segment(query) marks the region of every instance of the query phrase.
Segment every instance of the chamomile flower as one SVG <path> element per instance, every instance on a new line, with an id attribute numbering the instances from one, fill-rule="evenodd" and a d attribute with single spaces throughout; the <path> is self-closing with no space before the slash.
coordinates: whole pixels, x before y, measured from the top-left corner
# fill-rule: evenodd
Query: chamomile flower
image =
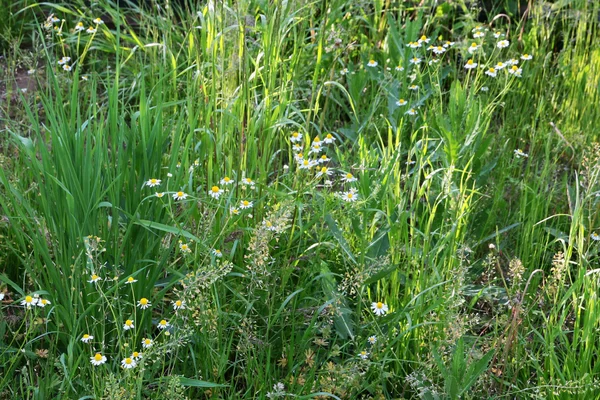
<path id="1" fill-rule="evenodd" d="M 413 49 L 415 49 L 421 47 L 421 44 L 417 42 L 412 42 L 412 41 L 408 43 L 407 46 Z"/>
<path id="2" fill-rule="evenodd" d="M 349 72 L 348 68 L 343 68 L 340 72 L 341 75 L 345 75 L 349 73 Z"/>
<path id="3" fill-rule="evenodd" d="M 323 143 L 328 144 L 333 144 L 335 142 L 336 138 L 330 133 L 328 133 L 323 141 Z"/>
<path id="4" fill-rule="evenodd" d="M 121 363 L 122 367 L 126 369 L 131 369 L 135 367 L 137 365 L 135 360 L 133 358 L 129 357 L 125 358 L 121 361 Z"/>
<path id="5" fill-rule="evenodd" d="M 497 47 L 501 49 L 504 48 L 508 47 L 510 43 L 509 42 L 508 40 L 501 40 L 497 43 Z"/>
<path id="6" fill-rule="evenodd" d="M 152 339 L 147 338 L 143 338 L 141 344 L 142 342 L 142 346 L 144 349 L 148 349 L 152 347 L 154 343 Z"/>
<path id="7" fill-rule="evenodd" d="M 86 30 L 86 32 L 90 34 L 94 34 L 96 32 L 96 28 L 94 28 L 90 26 L 90 28 L 89 26 Z"/>
<path id="8" fill-rule="evenodd" d="M 517 149 L 513 151 L 515 152 L 514 153 L 517 158 L 528 158 L 528 154 L 523 152 L 521 149 Z"/>
<path id="9" fill-rule="evenodd" d="M 137 361 L 142 359 L 143 358 L 143 354 L 139 352 L 135 351 L 134 351 L 130 357 Z"/>
<path id="10" fill-rule="evenodd" d="M 364 360 L 368 359 L 369 358 L 369 354 L 366 350 L 362 350 L 359 354 L 359 357 Z"/>
<path id="11" fill-rule="evenodd" d="M 141 298 L 137 303 L 138 306 L 142 309 L 146 309 L 150 307 L 151 305 L 150 301 L 146 298 Z"/>
<path id="12" fill-rule="evenodd" d="M 505 64 L 510 65 L 517 65 L 519 64 L 519 60 L 513 58 L 505 62 Z"/>
<path id="13" fill-rule="evenodd" d="M 468 48 L 467 51 L 471 54 L 475 53 L 480 47 L 477 43 L 473 42 Z"/>
<path id="14" fill-rule="evenodd" d="M 43 308 L 46 306 L 51 304 L 51 302 L 49 300 L 41 298 L 39 298 L 37 302 L 37 306 Z"/>
<path id="15" fill-rule="evenodd" d="M 464 68 L 467 69 L 472 69 L 476 68 L 478 64 L 476 63 L 471 59 L 469 59 L 465 65 Z"/>
<path id="16" fill-rule="evenodd" d="M 166 321 L 168 320 L 163 319 L 159 321 L 157 325 L 158 329 L 163 330 L 169 327 L 170 326 L 169 322 Z"/>
<path id="17" fill-rule="evenodd" d="M 240 200 L 240 208 L 243 209 L 248 209 L 253 207 L 253 202 L 251 201 L 246 200 L 242 200 L 241 202 Z"/>
<path id="18" fill-rule="evenodd" d="M 62 57 L 58 62 L 59 65 L 64 65 L 68 63 L 71 59 L 70 57 L 64 56 L 66 57 Z"/>
<path id="19" fill-rule="evenodd" d="M 472 32 L 477 32 L 482 30 L 484 28 L 480 25 L 475 26 L 472 30 Z"/>
<path id="20" fill-rule="evenodd" d="M 173 194 L 173 199 L 176 200 L 182 200 L 186 199 L 188 195 L 182 191 L 179 191 Z"/>
<path id="21" fill-rule="evenodd" d="M 340 192 L 340 197 L 346 202 L 354 202 L 358 200 L 358 195 L 355 191 L 351 190 L 349 190 L 349 191 L 341 193 Z"/>
<path id="22" fill-rule="evenodd" d="M 179 242 L 179 247 L 181 251 L 181 252 L 189 254 L 192 251 L 189 245 L 181 242 L 180 244 Z"/>
<path id="23" fill-rule="evenodd" d="M 157 198 L 161 198 L 163 197 L 165 193 L 163 192 L 156 192 L 155 195 Z"/>
<path id="24" fill-rule="evenodd" d="M 407 114 L 413 116 L 418 114 L 418 113 L 415 108 L 411 108 L 404 114 Z"/>
<path id="25" fill-rule="evenodd" d="M 330 176 L 333 172 L 328 168 L 324 166 L 317 170 L 317 174 L 316 175 L 317 177 L 326 176 Z"/>
<path id="26" fill-rule="evenodd" d="M 343 175 L 341 179 L 343 183 L 344 182 L 351 183 L 357 181 L 357 178 L 350 173 L 347 173 Z"/>
<path id="27" fill-rule="evenodd" d="M 403 99 L 398 99 L 400 100 L 397 100 L 395 104 L 399 107 L 403 106 L 407 104 L 407 101 Z"/>
<path id="28" fill-rule="evenodd" d="M 300 169 L 304 169 L 308 170 L 314 166 L 314 161 L 307 159 L 302 159 L 302 160 L 299 167 Z"/>
<path id="29" fill-rule="evenodd" d="M 499 61 L 496 65 L 495 68 L 496 70 L 500 70 L 506 67 L 506 63 L 505 65 L 504 63 Z"/>
<path id="30" fill-rule="evenodd" d="M 373 335 L 369 337 L 368 338 L 367 340 L 369 344 L 374 345 L 377 341 L 377 337 L 374 335 Z"/>
<path id="31" fill-rule="evenodd" d="M 250 186 L 252 190 L 253 189 L 255 188 L 255 183 L 251 178 L 247 177 L 246 177 L 242 179 L 241 182 L 243 185 Z"/>
<path id="32" fill-rule="evenodd" d="M 277 227 L 271 222 L 267 220 L 265 221 L 263 221 L 262 224 L 265 229 L 269 231 L 276 231 L 277 229 Z"/>
<path id="33" fill-rule="evenodd" d="M 145 185 L 149 187 L 153 187 L 157 186 L 161 184 L 161 180 L 160 179 L 152 178 L 145 182 Z"/>
<path id="34" fill-rule="evenodd" d="M 372 310 L 375 315 L 380 316 L 385 315 L 388 311 L 388 306 L 385 304 L 381 302 L 374 302 L 370 305 Z"/>
<path id="35" fill-rule="evenodd" d="M 223 254 L 222 254 L 221 250 L 217 249 L 213 249 L 211 253 L 216 257 L 218 258 L 222 258 Z"/>
<path id="36" fill-rule="evenodd" d="M 96 25 L 100 25 L 104 24 L 104 21 L 99 17 L 98 17 L 93 20 L 93 21 Z"/>
<path id="37" fill-rule="evenodd" d="M 499 31 L 495 31 L 497 32 L 494 32 L 493 37 L 497 39 L 504 36 L 504 34 Z"/>
<path id="38" fill-rule="evenodd" d="M 38 301 L 38 298 L 31 296 L 27 295 L 23 301 L 21 301 L 21 305 L 26 307 L 28 309 L 32 308 L 31 307 L 36 305 Z"/>
<path id="39" fill-rule="evenodd" d="M 478 31 L 473 34 L 474 39 L 475 38 L 481 38 L 485 36 L 485 32 L 481 31 Z"/>
<path id="40" fill-rule="evenodd" d="M 208 193 L 210 196 L 216 199 L 220 199 L 219 198 L 224 192 L 224 190 L 219 188 L 218 186 L 212 186 Z"/>
<path id="41" fill-rule="evenodd" d="M 128 319 L 129 320 L 126 320 L 123 326 L 124 331 L 125 330 L 129 330 L 134 328 L 134 324 L 133 321 Z"/>
<path id="42" fill-rule="evenodd" d="M 137 282 L 137 280 L 130 276 L 131 277 L 128 277 L 125 283 L 126 284 L 132 284 L 136 282 Z"/>
<path id="43" fill-rule="evenodd" d="M 395 67 L 395 71 L 400 72 L 404 71 L 404 67 L 400 65 L 399 65 Z"/>
<path id="44" fill-rule="evenodd" d="M 101 365 L 107 362 L 107 357 L 102 355 L 101 353 L 96 353 L 94 356 L 90 357 L 90 362 L 91 360 L 92 365 L 97 366 Z"/>
<path id="45" fill-rule="evenodd" d="M 63 70 L 64 70 L 68 72 L 70 72 L 72 70 L 72 66 L 68 65 L 69 64 L 65 64 L 62 66 Z"/>
<path id="46" fill-rule="evenodd" d="M 322 150 L 322 146 L 321 148 L 320 144 L 314 144 L 314 142 L 312 146 L 311 147 L 311 151 L 310 149 L 309 154 L 319 154 Z"/>
<path id="47" fill-rule="evenodd" d="M 446 48 L 451 47 L 455 45 L 455 42 L 447 41 L 445 43 L 444 41 L 443 47 Z"/>
<path id="48" fill-rule="evenodd" d="M 240 210 L 237 208 L 232 206 L 231 208 L 230 206 L 230 213 L 233 215 L 238 215 L 240 214 Z"/>
<path id="49" fill-rule="evenodd" d="M 173 176 L 173 174 L 169 172 L 168 171 L 167 176 L 168 178 L 172 178 Z"/>
<path id="50" fill-rule="evenodd" d="M 84 30 L 85 28 L 83 22 L 78 22 L 75 27 L 75 29 L 74 27 L 75 32 L 80 32 Z"/>
<path id="51" fill-rule="evenodd" d="M 417 85 L 413 85 L 415 84 L 411 85 L 410 85 L 408 89 L 412 91 L 417 91 L 419 90 L 419 86 Z"/>
<path id="52" fill-rule="evenodd" d="M 526 53 L 524 54 L 520 57 L 523 60 L 530 60 L 532 59 L 532 55 L 530 55 Z"/>
<path id="53" fill-rule="evenodd" d="M 81 342 L 85 343 L 89 343 L 90 341 L 94 339 L 94 336 L 88 334 L 84 334 L 81 338 Z"/>
<path id="54" fill-rule="evenodd" d="M 600 235 L 595 232 L 593 232 L 590 236 L 591 239 L 595 241 L 600 241 Z"/>
<path id="55" fill-rule="evenodd" d="M 330 161 L 330 159 L 325 155 L 323 155 L 317 160 L 319 164 L 325 163 Z"/>
<path id="56" fill-rule="evenodd" d="M 414 57 L 409 60 L 410 65 L 411 64 L 416 65 L 420 64 L 421 60 L 422 61 L 421 59 L 417 57 Z"/>
<path id="57" fill-rule="evenodd" d="M 508 69 L 508 73 L 516 76 L 517 77 L 521 77 L 522 71 L 523 70 L 515 65 L 514 65 L 510 68 Z"/>
<path id="58" fill-rule="evenodd" d="M 425 43 L 429 43 L 430 41 L 430 40 L 426 35 L 422 35 L 418 40 L 419 45 L 420 44 Z"/>
<path id="59" fill-rule="evenodd" d="M 182 310 L 186 308 L 186 302 L 181 300 L 177 300 L 172 302 L 173 308 L 175 311 Z"/>
<path id="60" fill-rule="evenodd" d="M 367 66 L 372 68 L 377 66 L 378 64 L 378 62 L 372 59 L 370 59 L 367 64 Z"/>
<path id="61" fill-rule="evenodd" d="M 301 142 L 302 138 L 303 138 L 303 134 L 296 131 L 292 133 L 290 137 L 290 141 L 293 143 L 297 143 Z"/>
<path id="62" fill-rule="evenodd" d="M 91 278 L 92 279 L 87 282 L 91 283 L 95 283 L 101 280 L 101 277 L 95 274 L 92 274 Z"/>
<path id="63" fill-rule="evenodd" d="M 486 70 L 485 74 L 491 77 L 496 77 L 497 75 L 496 69 L 492 67 L 487 70 Z"/>
<path id="64" fill-rule="evenodd" d="M 446 52 L 446 49 L 442 46 L 436 46 L 432 48 L 433 53 L 437 55 L 438 55 L 442 54 Z"/>

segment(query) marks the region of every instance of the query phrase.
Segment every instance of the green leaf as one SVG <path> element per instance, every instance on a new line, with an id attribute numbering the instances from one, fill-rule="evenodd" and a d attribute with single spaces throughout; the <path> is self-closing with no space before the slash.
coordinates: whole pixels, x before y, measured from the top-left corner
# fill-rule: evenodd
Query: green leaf
<path id="1" fill-rule="evenodd" d="M 190 387 L 211 388 L 223 388 L 228 387 L 228 385 L 218 384 L 210 382 L 198 380 L 192 378 L 180 377 L 179 380 L 180 380 L 180 384 L 186 387 Z"/>

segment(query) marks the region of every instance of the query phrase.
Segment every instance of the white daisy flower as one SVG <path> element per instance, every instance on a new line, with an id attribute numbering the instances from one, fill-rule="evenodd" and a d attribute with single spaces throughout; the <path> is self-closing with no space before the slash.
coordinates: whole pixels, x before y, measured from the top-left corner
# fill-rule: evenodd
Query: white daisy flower
<path id="1" fill-rule="evenodd" d="M 126 369 L 131 369 L 135 367 L 137 365 L 135 360 L 133 358 L 129 357 L 126 358 L 121 361 L 121 363 L 122 367 Z"/>
<path id="2" fill-rule="evenodd" d="M 407 101 L 403 99 L 398 99 L 400 100 L 396 101 L 396 105 L 400 107 L 401 106 L 403 106 L 407 104 Z"/>
<path id="3" fill-rule="evenodd" d="M 467 50 L 470 54 L 472 54 L 476 52 L 480 47 L 477 43 L 473 42 L 469 47 Z"/>
<path id="4" fill-rule="evenodd" d="M 139 352 L 135 351 L 134 351 L 131 356 L 131 358 L 132 358 L 137 361 L 137 360 L 141 360 L 143 358 L 143 354 Z"/>
<path id="5" fill-rule="evenodd" d="M 374 345 L 377 341 L 377 337 L 375 335 L 371 335 L 373 336 L 368 337 L 367 342 L 368 340 L 369 344 Z"/>
<path id="6" fill-rule="evenodd" d="M 373 302 L 371 306 L 372 312 L 378 316 L 380 316 L 385 315 L 388 311 L 388 306 L 385 304 L 381 302 Z"/>
<path id="7" fill-rule="evenodd" d="M 147 338 L 143 338 L 145 339 L 142 339 L 142 347 L 145 349 L 151 348 L 152 347 L 154 343 L 152 339 Z"/>
<path id="8" fill-rule="evenodd" d="M 518 66 L 514 65 L 512 67 L 508 69 L 509 74 L 516 75 L 514 76 L 521 77 L 522 73 L 522 69 L 517 67 Z"/>
<path id="9" fill-rule="evenodd" d="M 87 28 L 86 32 L 90 34 L 92 34 L 96 32 L 96 29 L 92 27 L 88 27 L 90 28 Z"/>
<path id="10" fill-rule="evenodd" d="M 510 43 L 509 42 L 508 40 L 501 40 L 497 43 L 497 47 L 501 49 L 504 48 L 508 47 Z"/>
<path id="11" fill-rule="evenodd" d="M 97 353 L 93 356 L 89 358 L 91 362 L 94 366 L 98 366 L 103 364 L 106 363 L 107 359 L 105 355 L 104 357 L 101 353 Z"/>
<path id="12" fill-rule="evenodd" d="M 163 330 L 169 327 L 171 325 L 164 319 L 162 319 L 157 325 L 158 329 Z"/>
<path id="13" fill-rule="evenodd" d="M 592 240 L 596 241 L 600 241 L 600 235 L 595 232 L 593 232 L 590 236 Z"/>
<path id="14" fill-rule="evenodd" d="M 59 65 L 63 65 L 68 63 L 71 59 L 70 57 L 64 56 L 66 57 L 62 57 L 58 62 Z"/>
<path id="15" fill-rule="evenodd" d="M 128 319 L 129 320 L 126 320 L 123 326 L 124 331 L 125 330 L 129 330 L 134 328 L 134 324 L 133 321 Z"/>
<path id="16" fill-rule="evenodd" d="M 219 188 L 218 186 L 212 186 L 208 193 L 210 196 L 216 199 L 220 199 L 219 198 L 224 192 L 224 190 Z"/>
<path id="17" fill-rule="evenodd" d="M 331 144 L 335 142 L 336 138 L 330 133 L 328 133 L 323 141 L 326 144 Z"/>
<path id="18" fill-rule="evenodd" d="M 99 17 L 93 20 L 93 21 L 96 25 L 100 25 L 104 24 L 103 20 Z"/>
<path id="19" fill-rule="evenodd" d="M 145 185 L 149 187 L 153 187 L 157 186 L 161 184 L 161 180 L 160 179 L 152 178 L 145 182 Z"/>
<path id="20" fill-rule="evenodd" d="M 414 57 L 409 60 L 410 65 L 411 64 L 416 65 L 420 64 L 421 60 L 422 61 L 421 59 L 417 57 Z"/>
<path id="21" fill-rule="evenodd" d="M 230 213 L 233 215 L 238 215 L 240 214 L 240 210 L 237 208 L 232 206 L 231 208 L 230 206 Z"/>
<path id="22" fill-rule="evenodd" d="M 303 134 L 296 131 L 292 133 L 290 137 L 290 141 L 293 143 L 297 143 L 301 142 L 302 138 L 303 138 Z"/>
<path id="23" fill-rule="evenodd" d="M 177 300 L 172 302 L 173 308 L 176 311 L 181 310 L 186 308 L 186 302 L 181 300 Z"/>
<path id="24" fill-rule="evenodd" d="M 532 59 L 532 55 L 526 54 L 526 53 L 522 55 L 521 58 L 523 60 L 530 60 Z"/>
<path id="25" fill-rule="evenodd" d="M 212 252 L 213 255 L 218 258 L 222 258 L 223 254 L 222 253 L 219 249 L 213 249 Z"/>
<path id="26" fill-rule="evenodd" d="M 182 200 L 186 199 L 188 195 L 182 191 L 179 191 L 173 194 L 173 199 L 176 200 Z"/>
<path id="27" fill-rule="evenodd" d="M 138 306 L 142 309 L 146 309 L 150 307 L 151 305 L 151 304 L 147 298 L 141 298 L 137 303 Z"/>
<path id="28" fill-rule="evenodd" d="M 340 197 L 346 202 L 354 202 L 358 200 L 358 194 L 354 191 L 351 190 L 346 192 L 340 193 Z"/>
<path id="29" fill-rule="evenodd" d="M 409 109 L 405 114 L 407 114 L 413 116 L 418 114 L 418 112 L 413 108 Z"/>
<path id="30" fill-rule="evenodd" d="M 179 242 L 179 247 L 182 252 L 188 254 L 192 252 L 192 251 L 189 245 L 181 242 L 180 244 Z"/>
<path id="31" fill-rule="evenodd" d="M 404 71 L 404 67 L 400 65 L 399 65 L 395 67 L 395 71 L 401 72 Z"/>
<path id="32" fill-rule="evenodd" d="M 94 336 L 88 334 L 84 334 L 81 338 L 80 340 L 84 343 L 88 343 L 95 338 L 94 337 Z"/>
<path id="33" fill-rule="evenodd" d="M 341 181 L 349 183 L 357 181 L 357 178 L 350 173 L 346 173 L 346 174 L 342 176 Z"/>
<path id="34" fill-rule="evenodd" d="M 83 23 L 82 22 L 78 22 L 76 25 L 75 29 L 74 27 L 75 32 L 80 32 L 84 30 L 85 28 Z"/>
<path id="35" fill-rule="evenodd" d="M 420 44 L 425 43 L 429 43 L 430 41 L 431 40 L 424 35 L 423 35 L 418 39 L 418 43 Z"/>
<path id="36" fill-rule="evenodd" d="M 482 31 L 477 31 L 479 32 L 475 32 L 473 35 L 474 38 L 481 38 L 485 36 L 485 33 Z"/>
<path id="37" fill-rule="evenodd" d="M 496 71 L 493 67 L 486 70 L 485 74 L 491 77 L 495 77 L 497 76 L 497 72 Z"/>
<path id="38" fill-rule="evenodd" d="M 40 298 L 37 302 L 37 306 L 43 308 L 47 305 L 50 305 L 51 303 L 50 301 L 46 299 Z"/>
<path id="39" fill-rule="evenodd" d="M 377 66 L 378 65 L 377 61 L 376 61 L 372 59 L 367 63 L 367 66 L 372 68 Z"/>
<path id="40" fill-rule="evenodd" d="M 521 149 L 517 149 L 513 151 L 515 152 L 514 153 L 517 158 L 522 158 L 520 157 L 527 158 L 528 158 L 528 154 L 523 152 Z"/>
<path id="41" fill-rule="evenodd" d="M 472 61 L 474 60 L 470 59 L 469 59 L 465 65 L 464 68 L 468 69 L 472 69 L 476 68 L 478 64 Z"/>
<path id="42" fill-rule="evenodd" d="M 101 280 L 101 277 L 95 274 L 92 274 L 91 278 L 92 279 L 87 282 L 91 283 L 95 283 Z"/>
<path id="43" fill-rule="evenodd" d="M 326 155 L 322 155 L 318 160 L 318 162 L 319 164 L 329 162 L 330 160 Z"/>
<path id="44" fill-rule="evenodd" d="M 25 306 L 28 310 L 29 309 L 37 304 L 38 300 L 36 297 L 31 296 L 27 295 L 23 301 L 21 301 L 21 305 Z"/>
<path id="45" fill-rule="evenodd" d="M 410 86 L 409 87 L 408 89 L 412 91 L 417 91 L 419 90 L 419 86 L 418 85 L 414 85 L 414 84 Z"/>

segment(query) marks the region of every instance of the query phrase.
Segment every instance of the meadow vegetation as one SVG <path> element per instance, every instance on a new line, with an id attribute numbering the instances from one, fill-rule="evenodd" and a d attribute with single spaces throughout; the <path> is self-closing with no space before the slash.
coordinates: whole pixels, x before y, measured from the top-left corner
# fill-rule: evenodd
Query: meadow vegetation
<path id="1" fill-rule="evenodd" d="M 106 0 L 54 3 L 17 0 L 0 10 L 0 354 L 0 399 L 441 399 L 600 399 L 600 305 L 597 298 L 600 285 L 600 66 L 599 3 L 592 1 L 469 2 L 330 0 L 149 1 L 141 5 Z"/>

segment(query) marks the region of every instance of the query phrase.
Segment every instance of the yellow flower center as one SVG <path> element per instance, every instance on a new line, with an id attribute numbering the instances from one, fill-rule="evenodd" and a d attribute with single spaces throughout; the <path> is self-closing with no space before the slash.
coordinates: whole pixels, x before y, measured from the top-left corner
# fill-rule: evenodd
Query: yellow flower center
<path id="1" fill-rule="evenodd" d="M 132 359 L 130 358 L 126 358 L 125 360 L 125 364 L 129 364 L 128 365 L 132 363 Z"/>
<path id="2" fill-rule="evenodd" d="M 84 334 L 83 337 L 84 339 L 88 339 L 89 338 L 89 334 Z"/>
<path id="3" fill-rule="evenodd" d="M 327 168 L 325 167 L 324 166 L 321 170 L 322 173 L 326 173 L 327 172 Z"/>
<path id="4" fill-rule="evenodd" d="M 31 296 L 26 296 L 25 301 L 26 303 L 30 303 L 33 302 L 33 297 Z"/>
<path id="5" fill-rule="evenodd" d="M 273 224 L 269 221 L 268 221 L 264 224 L 268 227 L 271 227 L 272 225 Z"/>
<path id="6" fill-rule="evenodd" d="M 158 323 L 162 326 L 166 326 L 167 322 L 167 321 L 163 319 L 164 320 L 162 320 Z"/>
<path id="7" fill-rule="evenodd" d="M 308 160 L 304 160 L 303 163 L 304 167 L 305 166 L 309 165 L 309 161 Z"/>
<path id="8" fill-rule="evenodd" d="M 92 280 L 96 280 L 100 277 L 94 274 L 93 276 L 92 274 Z"/>
<path id="9" fill-rule="evenodd" d="M 154 184 L 156 184 L 157 183 L 157 179 L 151 179 L 151 183 Z"/>
<path id="10" fill-rule="evenodd" d="M 133 352 L 132 356 L 136 358 L 139 357 L 139 352 Z"/>
<path id="11" fill-rule="evenodd" d="M 298 132 L 293 132 L 292 135 L 295 139 L 296 138 L 299 136 Z"/>
<path id="12" fill-rule="evenodd" d="M 228 183 L 229 181 L 230 183 L 230 178 L 228 177 L 226 177 L 225 176 L 224 181 Z"/>
<path id="13" fill-rule="evenodd" d="M 328 139 L 332 139 L 333 137 L 333 135 L 331 134 L 327 134 L 326 138 Z"/>
<path id="14" fill-rule="evenodd" d="M 133 321 L 132 323 L 132 320 L 126 320 L 125 325 L 132 325 Z"/>
<path id="15" fill-rule="evenodd" d="M 181 307 L 182 303 L 180 300 L 177 300 L 175 303 L 175 304 L 177 307 Z"/>
<path id="16" fill-rule="evenodd" d="M 382 309 L 383 307 L 383 303 L 381 302 L 377 302 L 376 307 L 378 309 Z"/>
<path id="17" fill-rule="evenodd" d="M 350 173 L 348 173 L 346 176 L 347 179 L 350 179 L 354 176 Z"/>
<path id="18" fill-rule="evenodd" d="M 468 65 L 472 65 L 473 64 L 473 60 L 471 59 L 469 59 L 467 63 Z"/>
<path id="19" fill-rule="evenodd" d="M 212 192 L 214 193 L 218 193 L 219 191 L 219 187 L 217 186 L 213 186 L 211 189 Z"/>
<path id="20" fill-rule="evenodd" d="M 129 277 L 128 280 L 128 282 L 133 282 L 134 280 L 134 278 L 133 277 Z"/>
<path id="21" fill-rule="evenodd" d="M 148 304 L 148 300 L 146 298 L 142 298 L 141 300 L 140 298 L 140 304 L 142 305 L 146 305 Z"/>
<path id="22" fill-rule="evenodd" d="M 424 34 L 422 37 L 421 35 L 421 40 L 426 40 L 427 38 Z"/>
<path id="23" fill-rule="evenodd" d="M 495 71 L 495 69 L 494 68 L 490 68 L 489 71 L 490 73 L 494 73 Z"/>
<path id="24" fill-rule="evenodd" d="M 375 60 L 371 59 L 369 62 L 370 65 L 371 63 L 371 65 L 375 63 Z"/>
<path id="25" fill-rule="evenodd" d="M 513 65 L 513 66 L 510 68 L 514 71 L 518 70 L 518 67 Z"/>
<path id="26" fill-rule="evenodd" d="M 351 199 L 353 198 L 353 193 L 348 193 L 347 196 L 350 200 Z"/>
<path id="27" fill-rule="evenodd" d="M 473 42 L 471 45 L 471 47 L 477 47 L 477 44 Z"/>
<path id="28" fill-rule="evenodd" d="M 94 357 L 95 361 L 100 361 L 102 360 L 102 356 L 101 353 L 96 353 Z"/>
<path id="29" fill-rule="evenodd" d="M 184 193 L 185 192 L 180 191 L 175 194 L 179 197 L 183 197 Z"/>
<path id="30" fill-rule="evenodd" d="M 242 200 L 242 204 L 245 206 L 248 206 L 249 204 L 249 202 L 245 200 L 243 202 Z"/>

